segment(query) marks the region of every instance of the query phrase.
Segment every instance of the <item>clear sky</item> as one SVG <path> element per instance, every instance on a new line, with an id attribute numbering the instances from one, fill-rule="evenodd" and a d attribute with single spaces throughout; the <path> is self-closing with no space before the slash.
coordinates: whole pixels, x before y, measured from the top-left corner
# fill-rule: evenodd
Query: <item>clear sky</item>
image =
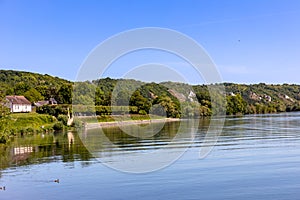
<path id="1" fill-rule="evenodd" d="M 147 27 L 160 27 L 172 29 L 183 33 L 194 39 L 204 47 L 217 66 L 224 81 L 242 83 L 300 83 L 300 0 L 187 0 L 183 1 L 169 0 L 153 0 L 149 1 L 139 0 L 134 1 L 124 0 L 89 0 L 85 1 L 61 0 L 0 0 L 0 68 L 30 71 L 62 77 L 70 80 L 74 80 L 81 64 L 92 49 L 110 36 L 129 29 Z M 118 64 L 107 75 L 118 78 Z M 195 83 L 203 81 L 191 78 L 190 82 Z M 175 63 L 171 58 L 164 62 Z M 120 64 L 127 63 L 120 60 Z"/>

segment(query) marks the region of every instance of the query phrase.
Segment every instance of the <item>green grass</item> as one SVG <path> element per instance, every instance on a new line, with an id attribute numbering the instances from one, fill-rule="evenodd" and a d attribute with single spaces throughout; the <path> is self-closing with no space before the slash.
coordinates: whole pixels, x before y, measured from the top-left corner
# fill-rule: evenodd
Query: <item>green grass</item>
<path id="1" fill-rule="evenodd" d="M 10 140 L 11 137 L 18 135 L 27 135 L 44 132 L 53 131 L 54 125 L 60 123 L 55 117 L 46 114 L 28 113 L 16 113 L 18 114 L 13 113 L 4 118 L 0 119 L 0 143 L 5 143 Z M 134 115 L 117 115 L 113 116 L 109 115 L 93 117 L 84 117 L 80 119 L 80 121 L 90 123 L 105 122 L 109 122 L 125 120 L 150 120 L 150 115 L 140 115 L 136 114 Z M 163 118 L 163 117 L 151 115 L 152 119 L 159 119 Z"/>
<path id="2" fill-rule="evenodd" d="M 1 119 L 0 132 L 0 142 L 4 143 L 9 140 L 11 136 L 32 134 L 44 132 L 51 131 L 53 130 L 53 126 L 57 121 L 58 120 L 54 117 L 49 115 L 44 114 L 30 113 L 18 113 L 16 114 L 15 113 L 8 115 L 5 119 Z"/>

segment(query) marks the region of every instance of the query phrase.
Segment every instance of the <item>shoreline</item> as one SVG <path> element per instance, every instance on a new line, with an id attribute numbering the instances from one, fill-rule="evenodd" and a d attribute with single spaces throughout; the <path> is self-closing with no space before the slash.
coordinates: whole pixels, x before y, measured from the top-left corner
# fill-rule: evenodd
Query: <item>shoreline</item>
<path id="1" fill-rule="evenodd" d="M 173 122 L 183 120 L 179 118 L 161 118 L 163 119 L 158 119 L 140 120 L 134 120 L 122 121 L 104 122 L 90 123 L 86 123 L 84 124 L 84 128 L 89 129 L 101 128 L 116 127 L 121 126 L 136 125 L 145 124 L 156 123 L 160 123 Z"/>

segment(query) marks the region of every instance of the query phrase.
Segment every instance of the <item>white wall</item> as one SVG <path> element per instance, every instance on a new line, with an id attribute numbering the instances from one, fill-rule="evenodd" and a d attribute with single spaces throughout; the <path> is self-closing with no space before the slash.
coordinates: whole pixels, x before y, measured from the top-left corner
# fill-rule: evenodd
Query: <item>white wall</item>
<path id="1" fill-rule="evenodd" d="M 12 112 L 31 112 L 32 108 L 31 109 L 31 105 L 15 104 L 14 105 L 10 104 L 11 113 Z"/>

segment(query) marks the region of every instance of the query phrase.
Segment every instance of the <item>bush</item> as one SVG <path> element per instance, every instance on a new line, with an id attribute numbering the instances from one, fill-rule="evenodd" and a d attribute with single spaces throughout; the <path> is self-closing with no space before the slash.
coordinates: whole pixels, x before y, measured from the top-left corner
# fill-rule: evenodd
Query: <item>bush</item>
<path id="1" fill-rule="evenodd" d="M 38 107 L 36 108 L 36 112 L 40 114 L 46 114 L 51 115 L 57 117 L 62 114 L 63 115 L 67 115 L 68 111 L 68 106 L 66 105 L 43 105 L 45 106 Z"/>
<path id="2" fill-rule="evenodd" d="M 143 115 L 147 115 L 147 112 L 145 110 L 141 110 L 140 109 L 139 114 Z"/>
<path id="3" fill-rule="evenodd" d="M 63 125 L 67 126 L 68 118 L 68 116 L 64 115 L 58 115 L 57 120 L 63 123 Z"/>
<path id="4" fill-rule="evenodd" d="M 29 127 L 26 129 L 26 133 L 34 133 L 36 131 L 31 127 Z"/>
<path id="5" fill-rule="evenodd" d="M 83 122 L 81 120 L 75 119 L 74 118 L 72 126 L 76 128 L 81 128 L 83 124 Z"/>
<path id="6" fill-rule="evenodd" d="M 0 135 L 0 145 L 1 143 L 4 144 L 6 143 L 8 138 L 7 137 L 6 135 Z"/>
<path id="7" fill-rule="evenodd" d="M 62 122 L 58 122 L 53 125 L 53 130 L 57 131 L 62 130 L 63 130 L 63 126 L 64 127 Z"/>

